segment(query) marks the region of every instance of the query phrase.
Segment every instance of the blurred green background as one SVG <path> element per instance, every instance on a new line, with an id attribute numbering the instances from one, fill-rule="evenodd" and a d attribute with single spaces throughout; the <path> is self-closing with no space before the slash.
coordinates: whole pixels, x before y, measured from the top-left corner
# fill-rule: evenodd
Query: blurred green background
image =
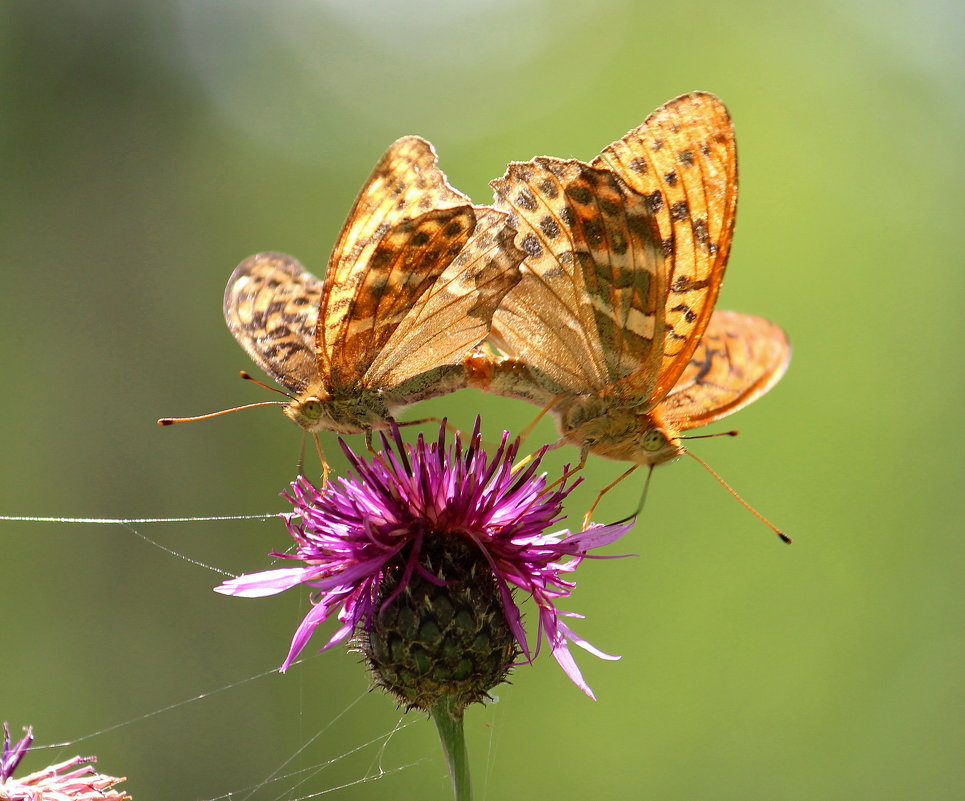
<path id="1" fill-rule="evenodd" d="M 638 558 L 585 563 L 567 608 L 586 614 L 578 633 L 623 659 L 615 664 L 576 654 L 599 700 L 594 704 L 570 685 L 547 652 L 498 691 L 499 703 L 469 712 L 467 726 L 478 798 L 499 799 L 547 792 L 566 799 L 949 799 L 962 797 L 961 485 L 961 325 L 965 13 L 960 4 L 700 2 L 355 2 L 344 0 L 5 3 L 0 19 L 0 122 L 3 370 L 1 514 L 138 517 L 258 513 L 283 509 L 277 494 L 293 475 L 299 431 L 273 408 L 162 430 L 153 420 L 265 399 L 267 394 L 235 376 L 251 364 L 226 331 L 220 311 L 224 282 L 238 261 L 259 250 L 284 250 L 320 273 L 353 198 L 386 145 L 412 132 L 433 140 L 450 181 L 481 203 L 507 162 L 544 154 L 588 159 L 666 100 L 694 88 L 714 91 L 729 104 L 739 135 L 741 198 L 735 242 L 720 306 L 769 316 L 787 328 L 796 349 L 789 373 L 770 395 L 723 424 L 743 433 L 693 448 L 797 541 L 785 548 L 691 460 L 656 471 L 644 517 L 614 553 L 634 551 Z M 96 753 L 139 799 L 209 799 L 240 792 L 273 774 L 336 760 L 320 773 L 261 789 L 253 798 L 302 797 L 347 784 L 337 798 L 446 798 L 449 790 L 433 727 L 415 714 L 389 742 L 346 753 L 391 731 L 401 716 L 388 699 L 372 693 L 354 654 L 328 652 L 287 673 L 243 681 L 279 664 L 306 603 L 303 594 L 249 602 L 211 593 L 222 577 L 117 527 L 2 522 L 3 644 L 0 719 L 34 726 L 40 743 L 87 739 L 28 761 L 28 770 L 74 753 Z M 265 568 L 269 550 L 288 546 L 280 522 L 137 525 L 137 531 L 195 561 L 237 573 Z M 413 409 L 467 424 L 479 410 L 490 433 L 526 425 L 535 408 L 467 392 Z M 621 465 L 595 461 L 569 505 L 576 519 Z M 598 518 L 628 514 L 641 491 L 635 478 L 606 498 Z M 408 768 L 364 784 L 357 780 L 402 765 Z M 533 445 L 554 437 L 549 423 L 537 429 Z M 190 703 L 179 702 L 238 682 L 242 684 Z"/>

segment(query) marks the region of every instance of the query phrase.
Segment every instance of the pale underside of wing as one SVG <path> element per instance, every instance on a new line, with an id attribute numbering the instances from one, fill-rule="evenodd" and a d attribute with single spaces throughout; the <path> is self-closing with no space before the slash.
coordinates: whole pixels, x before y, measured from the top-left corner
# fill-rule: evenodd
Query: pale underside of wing
<path id="1" fill-rule="evenodd" d="M 475 228 L 475 216 L 471 206 L 431 211 L 415 219 L 397 224 L 385 234 L 364 268 L 359 268 L 360 278 L 350 305 L 351 315 L 344 318 L 339 330 L 339 338 L 330 345 L 331 360 L 326 382 L 331 391 L 354 386 L 382 387 L 383 374 L 373 372 L 373 367 L 389 346 L 393 335 L 410 316 L 416 313 L 435 283 L 461 252 Z"/>
<path id="2" fill-rule="evenodd" d="M 414 376 L 444 365 L 458 363 L 489 334 L 493 313 L 504 296 L 520 279 L 518 266 L 525 254 L 513 245 L 515 230 L 508 225 L 508 215 L 494 208 L 475 207 L 477 224 L 472 236 L 458 255 L 402 319 L 374 360 L 365 375 L 367 384 L 388 387 L 398 386 Z"/>
<path id="3" fill-rule="evenodd" d="M 669 286 L 665 314 L 667 327 L 659 376 L 650 401 L 656 403 L 670 390 L 690 359 L 711 316 L 729 254 L 737 205 L 737 175 L 736 144 L 730 116 L 721 101 L 709 93 L 695 92 L 672 100 L 652 113 L 640 126 L 606 148 L 592 164 L 611 168 L 633 189 L 648 197 L 669 263 Z"/>
<path id="4" fill-rule="evenodd" d="M 508 293 L 493 318 L 493 341 L 505 352 L 522 360 L 541 384 L 553 394 L 611 394 L 616 404 L 637 405 L 654 390 L 665 317 L 661 301 L 666 291 L 666 267 L 646 198 L 632 191 L 609 169 L 597 169 L 579 161 L 539 158 L 529 162 L 510 164 L 504 177 L 493 181 L 496 208 L 510 212 L 518 229 L 516 243 L 527 255 L 519 284 Z"/>
<path id="5" fill-rule="evenodd" d="M 684 430 L 707 424 L 733 413 L 767 392 L 782 376 L 790 362 L 791 350 L 787 336 L 780 327 L 762 318 L 735 312 L 718 310 L 714 312 L 702 339 L 670 394 L 658 406 L 658 414 L 675 429 Z"/>
<path id="6" fill-rule="evenodd" d="M 331 385 L 352 383 L 365 373 L 409 308 L 414 305 L 451 262 L 475 229 L 475 216 L 468 198 L 452 188 L 436 165 L 436 155 L 430 143 L 412 135 L 396 141 L 382 157 L 361 192 L 347 220 L 328 264 L 316 340 L 319 370 Z"/>
<path id="7" fill-rule="evenodd" d="M 233 272 L 226 287 L 223 308 L 229 330 L 256 364 L 290 392 L 300 393 L 318 373 L 314 344 L 318 310 L 324 283 L 305 270 L 297 260 L 281 253 L 261 253 L 244 260 Z"/>

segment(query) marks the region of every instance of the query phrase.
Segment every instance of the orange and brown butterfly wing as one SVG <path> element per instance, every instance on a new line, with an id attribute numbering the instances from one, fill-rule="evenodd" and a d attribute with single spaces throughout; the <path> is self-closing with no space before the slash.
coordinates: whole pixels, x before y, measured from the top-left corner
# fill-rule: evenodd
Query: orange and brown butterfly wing
<path id="1" fill-rule="evenodd" d="M 395 328 L 365 374 L 369 384 L 387 387 L 400 387 L 404 394 L 408 379 L 445 364 L 457 364 L 489 334 L 493 313 L 504 296 L 520 279 L 518 266 L 525 254 L 513 245 L 515 230 L 508 225 L 508 215 L 495 209 L 474 207 L 477 221 L 475 230 L 458 255 Z"/>
<path id="2" fill-rule="evenodd" d="M 640 375 L 642 365 L 650 368 L 651 382 L 640 382 L 636 403 L 649 395 L 657 378 L 664 324 L 663 298 L 667 290 L 665 262 L 646 198 L 630 190 L 612 171 L 577 162 L 542 157 L 526 163 L 512 163 L 503 177 L 493 181 L 496 208 L 510 212 L 518 229 L 516 244 L 527 254 L 520 283 L 507 294 L 493 318 L 494 341 L 507 353 L 521 360 L 544 388 L 554 395 L 600 392 L 630 375 Z"/>
<path id="3" fill-rule="evenodd" d="M 785 332 L 774 323 L 756 316 L 721 310 L 714 312 L 703 337 L 672 391 L 658 406 L 659 416 L 677 430 L 685 430 L 707 424 L 737 411 L 765 393 L 781 378 L 790 360 L 791 348 Z"/>
<path id="4" fill-rule="evenodd" d="M 467 198 L 448 185 L 444 174 L 436 167 L 436 155 L 430 143 L 414 135 L 395 141 L 378 163 L 356 201 L 333 252 L 326 275 L 316 339 L 319 370 L 331 387 L 358 384 L 399 323 L 455 258 L 475 229 L 475 214 Z"/>
<path id="5" fill-rule="evenodd" d="M 379 384 L 372 372 L 373 365 L 389 346 L 390 339 L 407 317 L 417 313 L 428 292 L 464 247 L 476 223 L 471 206 L 457 209 L 436 210 L 391 228 L 378 245 L 364 269 L 360 269 L 361 279 L 352 298 L 350 315 L 346 316 L 331 350 L 332 364 L 329 381 L 331 387 L 362 385 L 375 389 Z"/>
<path id="6" fill-rule="evenodd" d="M 239 343 L 257 365 L 292 393 L 300 393 L 318 373 L 315 351 L 315 332 L 319 305 L 324 283 L 304 269 L 296 259 L 280 253 L 261 253 L 245 259 L 233 272 L 226 287 L 223 308 L 228 328 Z"/>
<path id="7" fill-rule="evenodd" d="M 712 94 L 696 92 L 676 98 L 656 110 L 638 127 L 604 149 L 592 164 L 614 170 L 630 187 L 648 197 L 669 264 L 669 287 L 665 307 L 666 330 L 658 379 L 651 394 L 650 404 L 655 404 L 673 387 L 692 355 L 710 319 L 724 273 L 731 243 L 737 204 L 737 174 L 736 145 L 732 123 L 725 106 Z M 644 383 L 649 380 L 650 364 L 642 365 Z"/>

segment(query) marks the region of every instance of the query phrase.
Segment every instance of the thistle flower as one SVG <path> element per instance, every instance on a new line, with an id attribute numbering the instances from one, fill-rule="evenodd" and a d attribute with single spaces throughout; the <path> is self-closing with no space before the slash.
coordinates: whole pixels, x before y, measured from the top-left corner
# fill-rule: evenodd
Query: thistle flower
<path id="1" fill-rule="evenodd" d="M 12 775 L 33 741 L 32 729 L 27 728 L 25 736 L 12 747 L 8 725 L 3 723 L 4 736 L 0 766 L 0 801 L 130 801 L 131 797 L 125 793 L 111 788 L 125 779 L 98 774 L 92 764 L 97 757 L 75 757 L 16 780 Z"/>
<path id="2" fill-rule="evenodd" d="M 318 625 L 336 613 L 341 625 L 322 650 L 352 637 L 369 662 L 376 682 L 394 693 L 404 705 L 430 710 L 440 697 L 449 698 L 456 713 L 487 696 L 487 691 L 503 680 L 520 653 L 527 664 L 537 655 L 541 634 L 568 677 L 593 698 L 569 650 L 570 641 L 604 659 L 613 659 L 577 636 L 561 619 L 580 616 L 555 608 L 576 585 L 563 577 L 574 570 L 590 549 L 609 544 L 623 535 L 632 525 L 591 525 L 586 531 L 544 534 L 545 529 L 560 521 L 563 501 L 578 481 L 549 488 L 545 475 L 537 475 L 543 450 L 523 469 L 513 470 L 520 442 L 509 443 L 506 433 L 492 459 L 482 450 L 478 419 L 465 450 L 459 432 L 447 448 L 445 425 L 434 443 L 420 436 L 415 445 L 403 444 L 397 426 L 391 430 L 394 446 L 382 435 L 382 451 L 367 462 L 342 445 L 355 473 L 318 489 L 301 476 L 283 496 L 294 505 L 294 511 L 282 516 L 296 545 L 294 554 L 274 553 L 277 558 L 304 562 L 303 566 L 270 570 L 225 581 L 215 591 L 245 597 L 269 596 L 303 583 L 315 589 L 313 606 L 296 631 L 281 669 L 285 670 L 302 651 Z M 535 649 L 530 648 L 514 596 L 516 589 L 533 598 L 539 614 Z"/>

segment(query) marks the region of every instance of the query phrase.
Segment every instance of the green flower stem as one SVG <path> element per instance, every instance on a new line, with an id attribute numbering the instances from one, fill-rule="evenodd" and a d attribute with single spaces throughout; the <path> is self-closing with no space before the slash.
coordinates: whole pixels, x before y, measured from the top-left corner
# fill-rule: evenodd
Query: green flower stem
<path id="1" fill-rule="evenodd" d="M 437 727 L 449 769 L 453 787 L 455 801 L 471 801 L 471 791 L 469 769 L 464 737 L 463 714 L 464 707 L 457 708 L 455 699 L 443 695 L 431 708 L 430 713 Z"/>

